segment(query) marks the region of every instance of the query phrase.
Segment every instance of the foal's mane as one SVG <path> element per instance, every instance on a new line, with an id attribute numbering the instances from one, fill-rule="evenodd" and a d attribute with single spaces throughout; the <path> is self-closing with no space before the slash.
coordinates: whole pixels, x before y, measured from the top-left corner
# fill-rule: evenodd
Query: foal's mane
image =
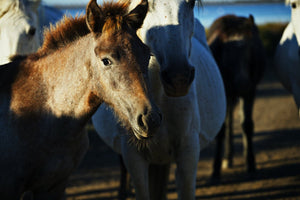
<path id="1" fill-rule="evenodd" d="M 85 16 L 81 16 L 73 18 L 64 16 L 64 18 L 55 25 L 51 25 L 49 29 L 45 30 L 44 35 L 44 42 L 42 46 L 39 50 L 38 53 L 43 54 L 41 55 L 48 54 L 53 51 L 65 46 L 70 43 L 90 33 L 90 31 L 86 25 Z"/>
<path id="2" fill-rule="evenodd" d="M 86 23 L 86 15 L 82 16 L 78 16 L 74 18 L 64 16 L 64 18 L 54 26 L 55 25 L 51 25 L 49 29 L 44 32 L 44 42 L 41 48 L 40 48 L 35 56 L 39 57 L 47 55 L 56 50 L 69 44 L 90 33 L 90 31 Z M 103 26 L 102 31 L 113 32 L 120 29 L 123 22 L 121 17 L 126 14 L 128 9 L 129 3 L 124 1 L 120 1 L 118 2 L 104 2 L 102 6 L 101 5 L 101 10 L 103 14 L 105 22 Z"/>

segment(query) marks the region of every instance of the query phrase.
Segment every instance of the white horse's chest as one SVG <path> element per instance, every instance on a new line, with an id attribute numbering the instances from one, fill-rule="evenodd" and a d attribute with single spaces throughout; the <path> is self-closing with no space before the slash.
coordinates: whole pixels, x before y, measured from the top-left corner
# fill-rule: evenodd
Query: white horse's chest
<path id="1" fill-rule="evenodd" d="M 190 142 L 190 138 L 198 137 L 199 131 L 200 130 L 196 131 L 194 122 L 195 116 L 195 105 L 193 102 L 191 97 L 192 93 L 188 96 L 180 98 L 168 98 L 164 100 L 161 106 L 162 113 L 164 113 L 163 118 L 168 119 L 166 120 L 163 119 L 160 130 L 154 137 L 154 143 L 150 146 L 151 151 L 147 153 L 146 157 L 150 163 L 161 164 L 166 164 L 175 161 L 179 153 L 185 150 L 186 143 Z"/>
<path id="2" fill-rule="evenodd" d="M 152 150 L 150 151 L 146 151 L 145 156 L 144 156 L 148 161 L 149 163 L 158 164 L 167 164 L 174 161 L 175 159 L 175 151 L 173 143 L 169 139 L 167 134 L 163 133 L 159 133 L 159 136 L 155 138 L 157 139 L 155 144 L 152 144 L 150 148 Z"/>

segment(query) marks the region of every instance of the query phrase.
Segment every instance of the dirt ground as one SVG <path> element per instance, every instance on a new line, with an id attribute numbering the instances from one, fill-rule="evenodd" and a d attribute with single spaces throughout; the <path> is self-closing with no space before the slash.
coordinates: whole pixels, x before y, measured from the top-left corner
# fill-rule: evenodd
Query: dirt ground
<path id="1" fill-rule="evenodd" d="M 256 103 L 254 109 L 254 119 L 255 127 L 254 146 L 257 164 L 257 171 L 254 176 L 249 177 L 245 171 L 242 153 L 241 129 L 239 123 L 238 111 L 235 112 L 234 136 L 235 152 L 234 165 L 232 169 L 223 170 L 223 176 L 220 184 L 209 184 L 209 178 L 212 171 L 212 163 L 214 151 L 214 143 L 201 152 L 200 160 L 198 164 L 198 170 L 196 194 L 196 199 L 207 200 L 232 199 L 250 200 L 267 199 L 300 199 L 300 122 L 298 118 L 298 112 L 294 102 L 292 96 L 283 89 L 281 85 L 276 79 L 271 69 L 268 67 L 264 79 L 258 87 Z M 119 183 L 119 157 L 109 149 L 99 138 L 93 131 L 92 127 L 89 127 L 90 145 L 89 151 L 79 168 L 71 177 L 69 185 L 66 190 L 68 200 L 78 199 L 93 200 L 112 200 L 117 198 Z M 174 178 L 174 174 L 175 166 L 172 167 L 169 184 L 169 188 L 168 199 L 177 199 L 176 188 Z"/>

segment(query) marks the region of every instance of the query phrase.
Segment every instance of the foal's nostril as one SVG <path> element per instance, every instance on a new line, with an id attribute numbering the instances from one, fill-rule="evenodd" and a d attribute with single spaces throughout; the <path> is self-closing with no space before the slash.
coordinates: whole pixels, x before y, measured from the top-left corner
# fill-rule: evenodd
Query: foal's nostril
<path id="1" fill-rule="evenodd" d="M 142 114 L 141 113 L 138 117 L 137 122 L 138 120 L 138 125 L 144 130 L 146 130 L 146 127 L 144 123 L 143 118 L 144 115 Z"/>
<path id="2" fill-rule="evenodd" d="M 34 36 L 36 31 L 36 28 L 31 26 L 29 29 L 27 34 L 30 36 Z"/>
<path id="3" fill-rule="evenodd" d="M 159 111 L 158 115 L 159 117 L 159 121 L 158 119 L 159 124 L 159 126 L 162 120 L 162 115 Z"/>

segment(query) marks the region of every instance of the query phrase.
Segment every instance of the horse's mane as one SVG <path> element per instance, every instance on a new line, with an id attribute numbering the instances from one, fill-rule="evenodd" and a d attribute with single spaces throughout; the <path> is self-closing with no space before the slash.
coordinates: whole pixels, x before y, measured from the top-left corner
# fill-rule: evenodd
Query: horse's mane
<path id="1" fill-rule="evenodd" d="M 90 31 L 86 25 L 85 16 L 81 16 L 73 18 L 64 16 L 62 20 L 60 21 L 55 25 L 51 25 L 50 28 L 45 30 L 44 35 L 44 42 L 42 46 L 37 53 L 42 54 L 48 54 L 53 51 L 65 46 L 70 43 L 75 41 L 81 37 L 86 35 L 91 32 Z"/>
<path id="2" fill-rule="evenodd" d="M 64 18 L 54 26 L 55 25 L 51 25 L 49 29 L 44 32 L 44 42 L 42 46 L 34 56 L 35 57 L 40 57 L 48 54 L 75 41 L 80 38 L 90 33 L 90 31 L 86 23 L 86 15 L 82 16 L 78 16 L 74 18 L 72 17 L 68 17 L 64 16 Z M 127 13 L 129 2 L 104 2 L 101 8 L 102 12 L 105 17 L 105 23 L 103 26 L 102 31 L 113 31 L 117 29 L 120 29 L 122 21 L 122 16 Z"/>
<path id="3" fill-rule="evenodd" d="M 216 35 L 216 32 L 218 36 L 218 34 L 222 34 L 223 37 L 228 37 L 237 34 L 241 35 L 244 34 L 251 34 L 251 33 L 253 29 L 254 22 L 252 21 L 248 18 L 242 17 L 238 17 L 234 15 L 227 15 L 222 17 L 221 17 L 214 21 L 214 22 L 211 26 L 208 31 L 207 36 L 209 38 Z"/>
<path id="4" fill-rule="evenodd" d="M 0 17 L 1 17 L 11 10 L 13 10 L 15 8 L 19 8 L 20 6 L 19 4 L 23 3 L 18 0 L 4 0 L 6 1 L 0 0 Z"/>

